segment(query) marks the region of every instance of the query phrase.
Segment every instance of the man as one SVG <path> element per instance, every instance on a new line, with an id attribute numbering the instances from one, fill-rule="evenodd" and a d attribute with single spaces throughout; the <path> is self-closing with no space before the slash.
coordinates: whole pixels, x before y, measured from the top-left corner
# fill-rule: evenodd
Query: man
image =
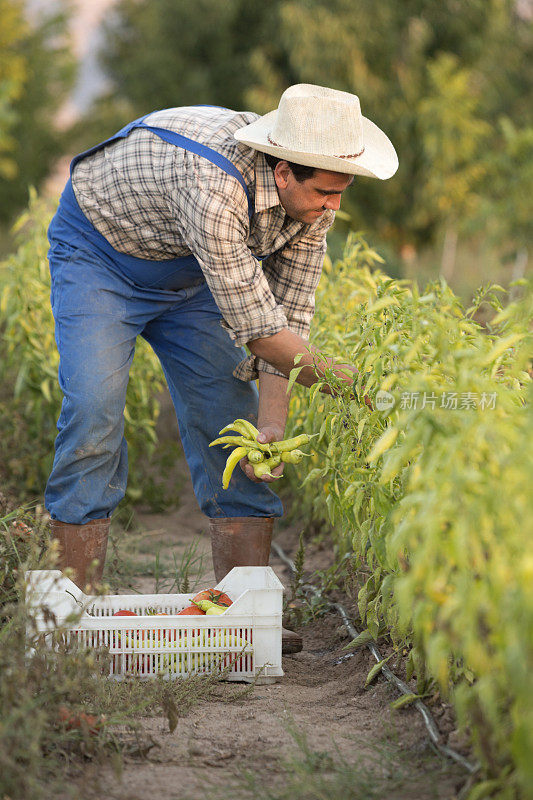
<path id="1" fill-rule="evenodd" d="M 55 538 L 60 542 L 60 567 L 73 566 L 79 585 L 85 585 L 90 564 L 99 561 L 93 579 L 101 579 L 111 514 L 126 490 L 127 452 L 123 434 L 123 416 L 127 381 L 137 336 L 142 334 L 161 360 L 177 415 L 182 442 L 200 507 L 209 518 L 215 575 L 219 581 L 234 565 L 268 565 L 273 519 L 283 513 L 281 502 L 267 484 L 281 475 L 282 466 L 259 482 L 247 462 L 235 473 L 227 491 L 222 490 L 220 478 L 227 453 L 208 446 L 222 426 L 241 416 L 257 422 L 263 443 L 283 438 L 288 406 L 287 379 L 297 354 L 303 354 L 298 382 L 310 387 L 317 379 L 307 338 L 329 230 L 342 195 L 356 174 L 385 179 L 393 175 L 399 164 L 392 144 L 380 129 L 362 116 L 357 96 L 303 83 L 284 91 L 278 109 L 264 116 L 213 107 L 189 107 L 160 110 L 135 121 L 107 141 L 73 159 L 70 177 L 49 230 L 52 299 L 60 361 L 59 378 L 64 398 L 59 420 L 54 465 L 44 494 Z M 301 639 L 284 631 L 284 653 L 301 650 Z"/>

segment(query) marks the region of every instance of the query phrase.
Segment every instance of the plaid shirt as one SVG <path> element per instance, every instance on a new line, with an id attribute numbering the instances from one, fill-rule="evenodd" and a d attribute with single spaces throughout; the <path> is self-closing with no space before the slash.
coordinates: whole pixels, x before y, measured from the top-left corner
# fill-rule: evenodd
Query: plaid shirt
<path id="1" fill-rule="evenodd" d="M 326 233 L 334 220 L 334 212 L 326 211 L 312 226 L 288 218 L 280 203 L 273 175 L 262 153 L 239 143 L 232 137 L 235 131 L 256 119 L 258 115 L 208 107 L 184 107 L 158 111 L 148 117 L 145 123 L 173 130 L 209 146 L 229 159 L 242 173 L 255 207 L 255 214 L 249 219 L 246 197 L 239 182 L 206 159 L 168 143 L 149 131 L 136 129 L 125 139 L 119 140 L 79 162 L 73 173 L 72 183 L 77 200 L 84 214 L 117 251 L 149 260 L 166 260 L 194 253 L 223 318 L 222 324 L 238 347 L 255 338 L 269 337 L 287 327 L 307 339 L 314 310 L 314 295 L 321 273 L 326 247 Z M 272 365 L 251 355 L 239 364 L 233 375 L 243 380 L 256 379 L 258 370 L 281 375 Z"/>

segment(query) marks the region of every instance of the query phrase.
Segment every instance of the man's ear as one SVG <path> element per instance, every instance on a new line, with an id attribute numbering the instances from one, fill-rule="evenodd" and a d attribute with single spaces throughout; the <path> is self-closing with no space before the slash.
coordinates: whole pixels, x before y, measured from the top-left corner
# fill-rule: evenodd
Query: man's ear
<path id="1" fill-rule="evenodd" d="M 281 189 L 285 189 L 287 187 L 291 173 L 290 167 L 287 161 L 282 160 L 277 163 L 274 172 L 274 176 L 277 187 Z"/>

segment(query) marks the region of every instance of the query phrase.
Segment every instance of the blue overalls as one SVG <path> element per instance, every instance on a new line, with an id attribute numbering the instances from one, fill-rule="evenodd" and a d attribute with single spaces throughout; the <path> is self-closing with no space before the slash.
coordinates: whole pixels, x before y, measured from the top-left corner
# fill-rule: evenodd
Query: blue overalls
<path id="1" fill-rule="evenodd" d="M 127 446 L 124 437 L 124 410 L 129 373 L 138 334 L 149 342 L 161 362 L 177 416 L 181 438 L 198 503 L 207 517 L 258 516 L 282 516 L 283 508 L 278 496 L 265 484 L 252 483 L 239 468 L 234 471 L 228 491 L 221 488 L 221 477 L 228 451 L 207 447 L 224 425 L 239 417 L 256 419 L 258 395 L 255 385 L 235 379 L 232 371 L 245 356 L 244 349 L 235 347 L 227 332 L 220 325 L 221 315 L 194 255 L 163 261 L 146 260 L 117 252 L 84 215 L 77 202 L 69 178 L 48 230 L 52 309 L 56 325 L 56 340 L 60 356 L 59 381 L 64 397 L 58 424 L 54 462 L 45 493 L 45 504 L 53 519 L 77 525 L 110 516 L 125 494 L 127 477 Z M 210 148 L 171 131 L 146 125 L 143 117 L 127 125 L 113 137 L 74 158 L 70 174 L 78 161 L 138 128 L 146 128 L 166 141 L 208 159 L 240 182 L 247 194 L 250 217 L 254 209 L 242 174 L 225 157 Z"/>

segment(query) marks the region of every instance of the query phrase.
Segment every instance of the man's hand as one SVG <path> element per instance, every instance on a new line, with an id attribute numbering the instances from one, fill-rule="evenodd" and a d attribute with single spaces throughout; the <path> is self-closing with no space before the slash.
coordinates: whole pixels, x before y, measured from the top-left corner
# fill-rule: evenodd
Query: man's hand
<path id="1" fill-rule="evenodd" d="M 256 477 L 252 466 L 246 457 L 239 462 L 241 467 L 248 478 L 253 482 L 257 483 L 264 482 L 269 483 L 277 480 L 283 475 L 284 464 L 282 463 L 277 467 L 272 470 L 272 477 L 265 475 L 260 479 Z M 282 441 L 285 430 L 274 424 L 265 424 L 258 428 L 260 432 L 257 438 L 258 441 L 264 444 L 275 441 Z"/>
<path id="2" fill-rule="evenodd" d="M 259 400 L 257 428 L 261 432 L 258 436 L 258 441 L 264 444 L 270 442 L 283 440 L 290 396 L 287 392 L 288 379 L 276 375 L 259 371 Z M 253 467 L 246 457 L 240 460 L 241 467 L 249 479 L 256 483 L 263 482 L 272 482 L 279 479 L 283 474 L 283 463 L 272 470 L 272 477 L 264 476 L 260 479 L 256 478 Z"/>
<path id="3" fill-rule="evenodd" d="M 329 368 L 333 370 L 342 381 L 352 384 L 357 375 L 357 369 L 349 364 L 338 363 L 332 358 L 322 356 L 314 345 L 288 329 L 284 329 L 271 336 L 248 342 L 248 347 L 253 354 L 260 357 L 288 376 L 293 368 L 295 357 L 299 356 L 298 365 L 301 369 L 295 381 L 307 387 L 323 379 L 325 370 Z M 334 391 L 325 383 L 320 391 L 332 395 Z M 365 395 L 364 401 L 367 406 L 372 409 L 371 399 Z"/>

